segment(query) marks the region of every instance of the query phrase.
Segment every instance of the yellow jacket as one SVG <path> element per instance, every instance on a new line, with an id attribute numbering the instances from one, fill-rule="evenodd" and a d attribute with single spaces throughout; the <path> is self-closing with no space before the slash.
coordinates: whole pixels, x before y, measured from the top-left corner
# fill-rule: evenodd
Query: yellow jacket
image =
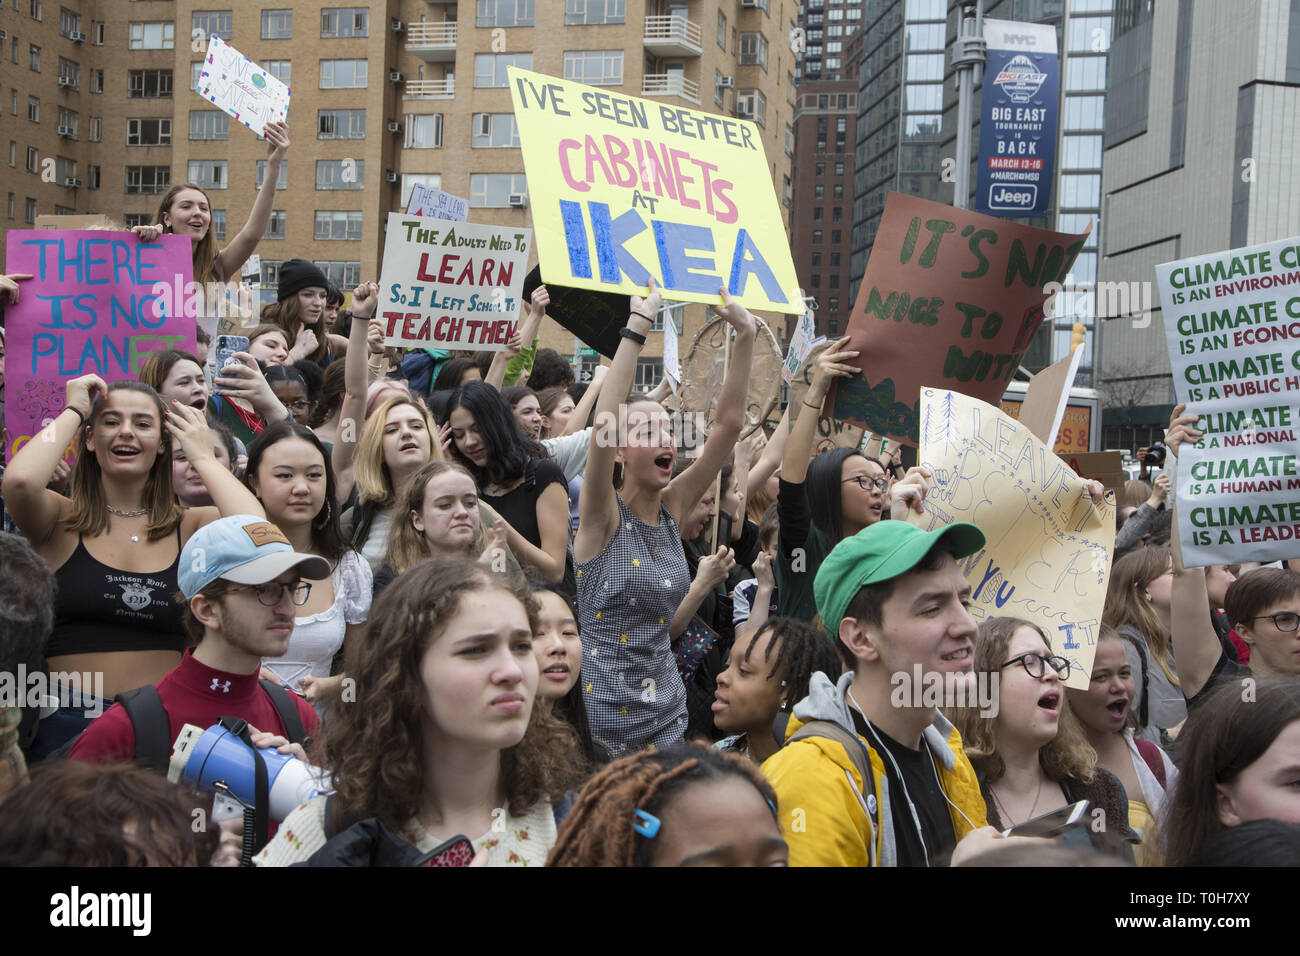
<path id="1" fill-rule="evenodd" d="M 827 737 L 809 737 L 789 743 L 762 764 L 762 770 L 778 795 L 781 820 L 791 866 L 897 866 L 897 846 L 890 804 L 891 794 L 882 756 L 862 736 L 858 736 L 869 755 L 872 779 L 868 788 L 842 744 Z M 974 769 L 962 750 L 960 733 L 936 710 L 934 723 L 922 735 L 932 753 L 957 841 L 973 830 L 987 825 L 985 805 Z M 850 671 L 835 686 L 822 672 L 813 676 L 809 697 L 797 705 L 786 729 L 786 741 L 810 720 L 829 720 L 854 734 L 854 724 L 844 695 L 854 676 Z"/>

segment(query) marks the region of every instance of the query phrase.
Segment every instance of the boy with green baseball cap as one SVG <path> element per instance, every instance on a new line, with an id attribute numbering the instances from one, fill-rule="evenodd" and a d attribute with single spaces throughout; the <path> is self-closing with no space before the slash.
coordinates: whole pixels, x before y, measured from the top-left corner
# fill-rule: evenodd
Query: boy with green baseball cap
<path id="1" fill-rule="evenodd" d="M 935 707 L 923 705 L 916 677 L 936 678 L 949 686 L 971 679 L 977 626 L 967 610 L 971 589 L 955 560 L 983 549 L 985 535 L 973 524 L 956 523 L 928 532 L 906 521 L 880 521 L 836 545 L 815 574 L 814 592 L 823 627 L 837 644 L 849 668 L 836 685 L 819 672 L 785 728 L 785 745 L 762 766 L 778 795 L 791 865 L 872 866 L 945 866 L 958 840 L 986 824 L 986 811 L 973 767 L 962 751 L 960 735 Z"/>

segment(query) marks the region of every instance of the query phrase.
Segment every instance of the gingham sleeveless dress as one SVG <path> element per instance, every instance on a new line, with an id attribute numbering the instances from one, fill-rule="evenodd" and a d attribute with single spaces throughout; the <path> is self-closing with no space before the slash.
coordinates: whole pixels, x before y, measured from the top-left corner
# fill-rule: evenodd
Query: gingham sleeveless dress
<path id="1" fill-rule="evenodd" d="M 577 565 L 579 621 L 583 651 L 581 678 L 589 725 L 593 738 L 614 756 L 647 748 L 661 749 L 683 739 L 687 726 L 686 695 L 670 644 L 669 624 L 690 586 L 690 575 L 677 524 L 666 507 L 661 505 L 658 525 L 652 527 L 635 516 L 618 495 L 619 525 L 608 545 L 590 561 Z"/>

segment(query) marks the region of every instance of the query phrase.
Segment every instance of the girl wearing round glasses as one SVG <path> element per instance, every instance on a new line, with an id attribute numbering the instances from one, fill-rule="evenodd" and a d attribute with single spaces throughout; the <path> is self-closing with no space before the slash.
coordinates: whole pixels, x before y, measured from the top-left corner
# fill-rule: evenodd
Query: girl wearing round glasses
<path id="1" fill-rule="evenodd" d="M 1090 746 L 1066 701 L 1064 683 L 1069 674 L 1069 662 L 1053 653 L 1043 632 L 1034 624 L 1017 618 L 992 618 L 980 624 L 974 663 L 976 679 L 995 689 L 992 708 L 956 707 L 953 720 L 962 735 L 963 747 L 979 777 L 990 825 L 1005 830 L 1081 800 L 1089 800 L 1089 823 L 1100 818 L 1091 815 L 1098 809 L 1104 812 L 1105 829 L 1090 836 L 1104 848 L 1129 857 L 1125 844 L 1133 836 L 1127 825 L 1129 801 L 1116 776 L 1098 766 L 1096 751 Z"/>

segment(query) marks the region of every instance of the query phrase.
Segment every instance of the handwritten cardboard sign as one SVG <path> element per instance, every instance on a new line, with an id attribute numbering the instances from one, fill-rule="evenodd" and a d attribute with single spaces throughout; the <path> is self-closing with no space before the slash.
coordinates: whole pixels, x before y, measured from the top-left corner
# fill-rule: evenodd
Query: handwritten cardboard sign
<path id="1" fill-rule="evenodd" d="M 276 77 L 268 73 L 218 36 L 212 35 L 195 91 L 260 136 L 267 124 L 286 120 L 291 94 L 291 89 Z"/>
<path id="2" fill-rule="evenodd" d="M 455 196 L 423 183 L 415 183 L 413 187 L 407 209 L 407 215 L 455 221 L 467 221 L 470 200 Z"/>
<path id="3" fill-rule="evenodd" d="M 1300 243 L 1300 237 L 1158 265 L 1156 271 L 1176 396 L 1198 419 L 1204 438 L 1194 446 L 1183 445 L 1177 458 L 1176 507 L 1184 562 L 1189 566 L 1292 558 L 1300 553 L 1300 464 L 1297 460 L 1300 413 L 1296 399 L 1300 381 Z"/>
<path id="4" fill-rule="evenodd" d="M 7 238 L 6 273 L 28 273 L 34 278 L 24 285 L 19 303 L 6 308 L 6 421 L 9 457 L 64 408 L 66 380 L 93 373 L 109 382 L 137 378 L 141 366 L 153 353 L 170 349 L 195 350 L 196 325 L 193 313 L 182 308 L 169 315 L 166 305 L 172 298 L 160 292 L 159 286 L 184 289 L 192 279 L 192 252 L 189 238 L 167 234 L 145 244 L 133 233 L 92 230 L 11 231 Z"/>
<path id="5" fill-rule="evenodd" d="M 503 350 L 516 325 L 531 241 L 530 229 L 455 222 L 389 213 L 381 275 L 379 313 L 385 324 L 385 344 L 404 347 Z"/>
<path id="6" fill-rule="evenodd" d="M 511 67 L 508 71 L 511 94 L 520 135 L 541 265 L 548 280 L 565 286 L 632 292 L 645 289 L 652 275 L 670 300 L 718 304 L 721 286 L 750 309 L 799 314 L 804 311 L 784 226 L 758 129 L 750 122 L 626 95 Z"/>
<path id="7" fill-rule="evenodd" d="M 1049 638 L 1053 651 L 1072 662 L 1067 686 L 1081 688 L 1088 686 L 1114 545 L 1115 509 L 1112 494 L 1099 509 L 1090 498 L 1083 479 L 1022 425 L 989 404 L 949 390 L 925 388 L 921 390 L 919 463 L 933 473 L 923 515 L 910 514 L 911 521 L 928 530 L 958 521 L 974 522 L 986 535 L 986 547 L 958 562 L 972 589 L 971 613 L 977 621 L 998 616 L 1019 617 L 1036 623 Z"/>
<path id="8" fill-rule="evenodd" d="M 791 384 L 795 375 L 805 362 L 814 347 L 816 335 L 813 313 L 806 310 L 796 323 L 795 330 L 791 338 L 782 370 L 782 379 L 787 386 Z"/>
<path id="9" fill-rule="evenodd" d="M 911 445 L 917 445 L 920 390 L 926 386 L 948 387 L 987 402 L 997 402 L 1042 322 L 1048 284 L 1063 283 L 1086 237 L 1045 231 L 902 194 L 890 193 L 847 331 L 864 375 L 836 381 L 829 396 L 834 417 Z"/>

